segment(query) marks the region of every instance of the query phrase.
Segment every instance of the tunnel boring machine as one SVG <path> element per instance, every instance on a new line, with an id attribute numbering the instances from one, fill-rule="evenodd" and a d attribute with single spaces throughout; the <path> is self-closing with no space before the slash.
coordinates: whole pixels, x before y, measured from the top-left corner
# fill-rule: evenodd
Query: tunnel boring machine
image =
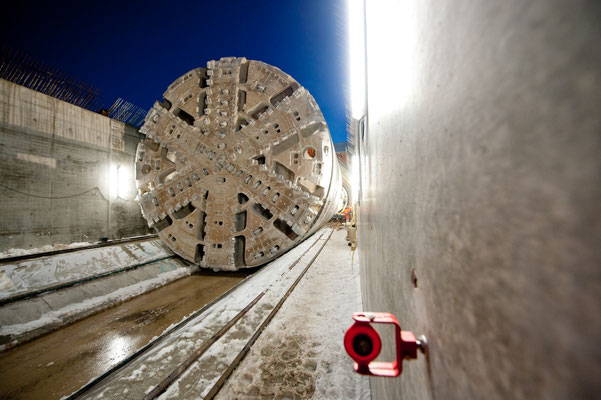
<path id="1" fill-rule="evenodd" d="M 307 238 L 325 224 L 340 207 L 342 188 L 340 171 L 327 124 L 314 98 L 290 76 L 268 64 L 243 58 L 223 58 L 218 61 L 209 61 L 206 68 L 193 69 L 173 82 L 149 112 L 140 131 L 147 136 L 138 145 L 136 157 L 137 200 L 148 223 L 174 252 L 199 266 L 219 270 L 233 270 L 261 265 L 277 257 Z"/>

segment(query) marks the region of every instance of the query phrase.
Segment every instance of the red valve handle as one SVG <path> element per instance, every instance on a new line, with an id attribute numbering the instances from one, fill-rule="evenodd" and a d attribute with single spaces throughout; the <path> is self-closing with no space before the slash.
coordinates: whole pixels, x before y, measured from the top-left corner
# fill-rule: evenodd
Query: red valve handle
<path id="1" fill-rule="evenodd" d="M 344 343 L 345 349 L 354 361 L 354 369 L 358 374 L 387 377 L 397 377 L 402 371 L 402 363 L 403 359 L 416 359 L 419 345 L 414 335 L 411 331 L 402 331 L 397 319 L 393 314 L 373 312 L 375 313 L 354 313 L 353 318 L 355 322 L 345 333 Z M 395 325 L 396 349 L 396 360 L 388 362 L 374 362 L 373 360 L 379 355 L 381 348 L 381 341 L 379 335 L 375 329 L 369 325 L 372 323 L 391 324 Z"/>

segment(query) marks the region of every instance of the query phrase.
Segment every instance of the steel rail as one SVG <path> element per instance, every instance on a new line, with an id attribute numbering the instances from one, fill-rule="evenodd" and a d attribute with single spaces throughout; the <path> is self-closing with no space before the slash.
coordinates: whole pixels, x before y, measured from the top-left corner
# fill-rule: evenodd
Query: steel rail
<path id="1" fill-rule="evenodd" d="M 212 387 L 203 400 L 210 400 L 214 398 L 230 376 L 250 350 L 263 331 L 271 321 L 295 288 L 313 264 L 333 234 L 334 230 L 333 229 L 324 243 L 311 260 L 302 272 L 273 309 L 236 357 L 216 382 Z"/>
<path id="2" fill-rule="evenodd" d="M 184 361 L 156 386 L 149 393 L 144 396 L 144 400 L 151 400 L 156 398 L 167 390 L 168 387 L 174 382 L 199 358 L 220 338 L 232 327 L 265 295 L 266 291 L 263 291 L 257 296 L 243 309 L 234 317 L 207 340 Z"/>
<path id="3" fill-rule="evenodd" d="M 160 257 L 150 260 L 109 271 L 94 275 L 70 281 L 24 293 L 19 294 L 4 298 L 0 298 L 0 306 L 35 297 L 51 292 L 57 291 L 63 289 L 106 277 L 139 268 L 146 265 L 168 259 L 178 257 L 174 254 Z"/>
<path id="4" fill-rule="evenodd" d="M 174 370 L 158 385 L 144 397 L 144 400 L 154 400 L 163 393 L 200 357 L 221 337 L 240 319 L 263 297 L 266 291 L 263 291 L 248 305 L 208 340 L 203 343 L 191 356 Z M 318 239 L 293 263 L 291 267 L 295 266 L 320 239 L 324 236 L 323 232 Z M 314 261 L 316 257 L 321 251 L 321 248 L 310 262 L 310 264 Z M 299 282 L 299 277 L 295 282 L 292 286 L 294 286 Z M 284 296 L 287 297 L 288 293 L 291 290 L 289 288 Z"/>
<path id="5" fill-rule="evenodd" d="M 131 242 L 140 241 L 153 238 L 157 238 L 158 234 L 151 234 L 149 235 L 145 235 L 127 238 L 115 239 L 108 241 L 104 241 L 84 246 L 43 252 L 0 258 L 0 265 L 8 263 L 14 263 L 15 261 L 19 261 L 50 256 L 55 255 L 80 251 L 81 250 L 85 250 L 92 249 Z"/>
<path id="6" fill-rule="evenodd" d="M 65 400 L 72 400 L 78 398 L 93 387 L 133 361 L 148 351 L 170 335 L 193 319 L 197 317 L 231 293 L 254 275 L 253 273 L 202 307 L 185 318 L 157 337 L 152 340 L 132 354 L 113 366 L 97 377 L 92 380 L 70 395 L 65 398 Z"/>
<path id="7" fill-rule="evenodd" d="M 203 313 L 230 294 L 254 276 L 255 272 L 210 302 L 181 321 L 177 324 L 146 344 L 131 355 L 107 370 L 99 376 L 95 378 L 70 395 L 65 397 L 65 400 L 73 400 L 78 398 L 109 377 L 146 353 L 189 322 Z M 188 360 L 178 366 L 165 380 L 166 382 L 170 376 L 177 374 L 174 379 L 170 380 L 169 384 L 157 394 L 153 397 L 149 397 L 152 399 L 157 397 L 167 389 L 193 362 L 187 365 L 181 372 L 177 373 Z M 319 238 L 306 249 L 288 269 L 292 269 L 319 241 L 326 233 L 322 233 Z M 254 305 L 265 293 L 263 290 L 246 308 L 248 308 L 243 315 L 247 313 L 252 307 L 250 304 Z M 205 347 L 205 342 L 193 353 L 195 354 Z M 210 346 L 210 345 L 201 352 L 195 360 L 199 358 Z M 151 393 L 155 392 L 161 384 L 156 386 Z M 228 330 L 226 328 L 221 336 Z M 316 257 L 315 255 L 311 262 L 312 263 Z M 321 248 L 317 253 L 321 253 Z M 234 322 L 228 329 L 236 323 Z M 149 394 L 144 399 L 148 398 Z"/>

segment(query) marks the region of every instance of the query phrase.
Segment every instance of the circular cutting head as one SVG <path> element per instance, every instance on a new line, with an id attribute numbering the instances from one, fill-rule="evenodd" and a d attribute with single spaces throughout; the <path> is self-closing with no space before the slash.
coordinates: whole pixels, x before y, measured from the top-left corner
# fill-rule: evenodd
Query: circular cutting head
<path id="1" fill-rule="evenodd" d="M 341 180 L 327 124 L 313 97 L 292 78 L 273 66 L 243 58 L 223 58 L 207 63 L 207 68 L 197 68 L 183 75 L 169 86 L 162 102 L 157 102 L 150 111 L 141 130 L 147 137 L 138 145 L 136 165 L 137 198 L 145 218 L 174 252 L 203 267 L 231 270 L 260 265 L 283 253 L 315 231 L 331 217 L 336 208 L 341 188 Z"/>

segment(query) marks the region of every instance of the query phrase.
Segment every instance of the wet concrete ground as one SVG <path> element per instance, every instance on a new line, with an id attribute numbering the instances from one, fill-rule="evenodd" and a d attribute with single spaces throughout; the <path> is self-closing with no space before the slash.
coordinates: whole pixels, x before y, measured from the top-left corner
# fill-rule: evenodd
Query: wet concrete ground
<path id="1" fill-rule="evenodd" d="M 89 381 L 137 350 L 172 324 L 176 323 L 232 287 L 255 271 L 223 273 L 203 272 L 182 279 L 87 318 L 6 352 L 0 355 L 0 399 L 58 399 L 75 391 Z"/>

